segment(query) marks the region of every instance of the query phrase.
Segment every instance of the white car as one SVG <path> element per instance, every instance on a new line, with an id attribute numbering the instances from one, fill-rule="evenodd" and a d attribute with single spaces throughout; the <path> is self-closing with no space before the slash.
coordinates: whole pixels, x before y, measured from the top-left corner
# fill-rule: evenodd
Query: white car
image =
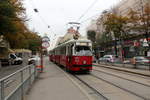
<path id="1" fill-rule="evenodd" d="M 32 57 L 28 59 L 28 64 L 37 64 L 35 63 L 40 62 L 40 57 L 37 55 L 33 55 Z"/>
<path id="2" fill-rule="evenodd" d="M 102 61 L 107 62 L 114 62 L 116 57 L 113 55 L 104 55 L 103 57 L 99 58 L 100 63 L 101 61 L 104 62 Z"/>
<path id="3" fill-rule="evenodd" d="M 13 65 L 22 64 L 23 61 L 22 58 L 18 57 L 14 54 L 13 53 L 9 55 L 9 57 L 11 60 L 11 64 Z"/>

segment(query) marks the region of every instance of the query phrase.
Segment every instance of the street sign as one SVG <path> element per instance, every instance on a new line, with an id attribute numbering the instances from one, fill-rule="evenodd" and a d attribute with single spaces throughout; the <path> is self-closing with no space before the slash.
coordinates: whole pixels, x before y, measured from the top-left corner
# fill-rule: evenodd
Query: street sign
<path id="1" fill-rule="evenodd" d="M 42 47 L 44 48 L 48 48 L 50 46 L 49 42 L 42 42 Z"/>
<path id="2" fill-rule="evenodd" d="M 42 40 L 43 42 L 48 41 L 46 42 L 50 41 L 49 37 L 48 36 L 44 36 L 43 38 L 42 36 Z"/>
<path id="3" fill-rule="evenodd" d="M 149 46 L 148 43 L 149 42 L 145 39 L 144 38 L 143 45 L 145 47 Z"/>

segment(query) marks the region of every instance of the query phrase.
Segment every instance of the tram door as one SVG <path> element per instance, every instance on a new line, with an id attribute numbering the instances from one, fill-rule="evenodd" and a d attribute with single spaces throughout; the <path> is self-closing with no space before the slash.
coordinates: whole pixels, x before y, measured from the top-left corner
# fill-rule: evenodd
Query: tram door
<path id="1" fill-rule="evenodd" d="M 71 63 L 73 54 L 73 46 L 75 45 L 71 44 L 68 46 L 67 45 L 68 49 L 67 52 L 68 50 L 67 56 L 68 54 L 68 59 L 70 60 L 68 60 L 70 64 Z"/>

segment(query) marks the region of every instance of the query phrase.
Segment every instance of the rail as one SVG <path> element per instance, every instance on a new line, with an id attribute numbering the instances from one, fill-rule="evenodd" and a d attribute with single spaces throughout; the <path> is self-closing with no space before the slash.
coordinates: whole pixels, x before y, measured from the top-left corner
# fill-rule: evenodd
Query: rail
<path id="1" fill-rule="evenodd" d="M 107 65 L 121 67 L 125 67 L 139 69 L 150 70 L 150 63 L 139 63 L 133 64 L 129 62 L 128 63 L 116 62 L 113 63 L 105 61 L 100 61 L 102 62 L 97 62 L 98 64 L 102 64 Z"/>
<path id="2" fill-rule="evenodd" d="M 33 65 L 29 65 L 25 67 L 5 77 L 1 79 L 0 80 L 0 100 L 23 100 L 25 96 L 25 95 L 38 75 L 38 72 L 35 66 Z"/>

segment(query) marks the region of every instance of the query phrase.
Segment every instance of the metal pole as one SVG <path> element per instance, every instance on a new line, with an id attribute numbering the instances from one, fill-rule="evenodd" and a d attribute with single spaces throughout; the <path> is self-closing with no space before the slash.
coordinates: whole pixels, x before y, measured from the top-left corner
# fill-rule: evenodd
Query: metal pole
<path id="1" fill-rule="evenodd" d="M 21 88 L 21 100 L 24 100 L 24 96 L 23 83 L 23 71 L 21 71 L 21 85 L 22 83 Z"/>
<path id="2" fill-rule="evenodd" d="M 43 72 L 43 50 L 42 43 L 43 43 L 41 38 L 41 72 Z"/>
<path id="3" fill-rule="evenodd" d="M 36 66 L 34 64 L 34 81 L 36 77 Z"/>
<path id="4" fill-rule="evenodd" d="M 5 80 L 1 81 L 1 100 L 4 100 L 5 99 L 4 90 L 4 81 Z"/>
<path id="5" fill-rule="evenodd" d="M 32 83 L 31 82 L 31 76 L 32 78 L 31 70 L 31 66 L 29 64 L 29 81 L 30 87 Z"/>

